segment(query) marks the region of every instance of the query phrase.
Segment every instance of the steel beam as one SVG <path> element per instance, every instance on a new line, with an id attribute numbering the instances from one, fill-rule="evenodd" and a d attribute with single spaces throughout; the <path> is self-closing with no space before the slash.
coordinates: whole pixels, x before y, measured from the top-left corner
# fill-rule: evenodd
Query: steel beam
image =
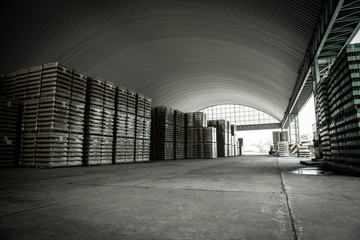
<path id="1" fill-rule="evenodd" d="M 298 72 L 298 76 L 286 111 L 283 119 L 281 123 L 282 126 L 285 126 L 289 116 L 292 112 L 299 97 L 309 77 L 314 60 L 316 56 L 318 56 L 322 49 L 341 8 L 345 0 L 331 1 L 331 0 L 326 2 L 323 9 L 316 28 L 311 41 L 306 52 L 300 68 Z M 327 16 L 331 16 L 330 18 Z"/>
<path id="2" fill-rule="evenodd" d="M 318 79 L 318 76 L 312 76 L 311 70 L 314 66 L 315 63 L 320 65 L 318 67 L 321 77 L 324 72 L 326 75 L 329 69 L 329 64 L 325 65 L 317 61 L 330 60 L 330 63 L 333 63 L 335 59 L 342 50 L 351 40 L 360 28 L 360 0 L 328 0 L 325 4 L 312 38 L 307 50 L 301 66 L 298 72 L 298 76 L 287 108 L 281 123 L 283 128 L 288 120 L 290 114 L 296 114 L 308 100 L 312 93 L 312 85 L 313 79 Z"/>
<path id="3" fill-rule="evenodd" d="M 262 124 L 244 125 L 237 125 L 236 127 L 236 131 L 241 131 L 258 130 L 275 129 L 279 129 L 281 128 L 281 124 L 279 123 L 272 123 L 270 124 Z"/>

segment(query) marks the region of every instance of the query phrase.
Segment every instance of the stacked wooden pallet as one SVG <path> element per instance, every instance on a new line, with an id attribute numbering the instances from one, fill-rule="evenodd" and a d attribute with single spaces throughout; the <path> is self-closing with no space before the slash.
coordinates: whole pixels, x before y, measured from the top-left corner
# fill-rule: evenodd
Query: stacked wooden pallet
<path id="1" fill-rule="evenodd" d="M 328 88 L 328 79 L 326 78 L 322 78 L 324 79 L 321 79 L 317 86 L 316 97 L 316 110 L 318 118 L 318 128 L 317 130 L 319 134 L 321 145 L 321 152 L 323 157 L 326 158 L 330 158 L 331 156 L 331 148 L 329 127 L 330 121 L 329 107 Z"/>
<path id="2" fill-rule="evenodd" d="M 360 140 L 359 142 L 360 136 L 360 44 L 353 44 L 346 47 L 335 62 L 328 77 L 329 112 L 329 116 L 330 120 L 329 125 L 329 131 L 331 147 L 331 155 L 324 157 L 328 165 L 341 168 L 345 170 L 354 171 L 360 171 Z"/>
<path id="3" fill-rule="evenodd" d="M 231 137 L 230 126 L 229 121 L 222 119 L 218 120 L 212 120 L 208 121 L 208 126 L 210 127 L 214 127 L 216 128 L 217 138 L 217 156 L 220 157 L 227 157 L 230 155 Z"/>
<path id="4" fill-rule="evenodd" d="M 217 158 L 217 139 L 216 128 L 212 127 L 204 127 L 203 130 L 203 158 L 207 159 L 208 158 Z"/>
<path id="5" fill-rule="evenodd" d="M 151 158 L 155 160 L 169 160 L 174 159 L 174 150 L 175 152 L 174 145 L 174 109 L 164 106 L 158 106 L 153 109 L 152 128 L 151 126 L 152 132 L 152 138 L 151 143 L 152 147 Z"/>
<path id="6" fill-rule="evenodd" d="M 174 149 L 175 147 L 174 154 L 175 154 L 174 159 L 184 159 L 185 157 L 185 115 L 182 111 L 176 110 L 174 112 Z"/>
<path id="7" fill-rule="evenodd" d="M 206 114 L 202 112 L 191 112 L 185 114 L 186 139 L 186 158 L 191 159 L 200 159 L 204 158 L 204 143 L 203 128 L 206 127 Z"/>
<path id="8" fill-rule="evenodd" d="M 298 157 L 310 157 L 311 155 L 311 153 L 308 146 L 298 146 L 298 153 L 297 151 Z"/>
<path id="9" fill-rule="evenodd" d="M 243 153 L 243 138 L 238 138 L 237 141 L 238 155 L 242 155 Z"/>
<path id="10" fill-rule="evenodd" d="M 289 143 L 287 142 L 278 142 L 278 153 L 279 157 L 284 157 L 289 156 Z"/>
<path id="11" fill-rule="evenodd" d="M 82 165 L 82 154 L 83 128 L 85 100 L 86 79 L 85 75 L 73 69 L 60 64 L 56 62 L 18 71 L 10 78 L 5 78 L 5 84 L 7 87 L 6 94 L 10 97 L 16 98 L 23 101 L 23 107 L 21 115 L 21 134 L 20 161 L 22 166 L 50 167 L 59 166 L 75 166 Z M 10 81 L 14 81 L 17 91 L 12 90 Z"/>
<path id="12" fill-rule="evenodd" d="M 112 164 L 113 140 L 113 131 L 115 115 L 115 104 L 116 86 L 112 83 L 98 77 L 90 77 L 88 80 L 88 84 L 87 99 L 85 115 L 85 129 L 84 136 L 85 140 L 84 149 L 84 165 L 97 165 Z"/>
<path id="13" fill-rule="evenodd" d="M 272 132 L 273 138 L 273 145 L 275 150 L 278 151 L 278 142 L 280 142 L 280 131 L 274 131 Z"/>
<path id="14" fill-rule="evenodd" d="M 135 140 L 136 138 L 135 151 L 135 162 L 143 162 L 150 161 L 150 149 L 151 127 L 151 99 L 143 95 L 138 93 L 137 95 L 136 108 L 136 133 Z"/>
<path id="15" fill-rule="evenodd" d="M 151 99 L 135 92 L 115 85 L 98 77 L 88 78 L 85 74 L 56 62 L 34 67 L 3 75 L 0 84 L 0 92 L 8 98 L 17 99 L 22 102 L 21 119 L 20 160 L 22 166 L 49 167 L 88 165 L 109 164 L 124 161 L 148 161 L 150 148 L 151 104 Z M 137 158 L 135 158 L 135 146 L 137 146 Z M 138 136 L 138 143 L 134 140 Z"/>
<path id="16" fill-rule="evenodd" d="M 17 165 L 18 154 L 17 147 L 17 133 L 19 116 L 19 102 L 15 100 L 4 97 L 0 97 L 0 116 L 1 114 L 0 123 L 0 167 L 12 167 Z"/>
<path id="17" fill-rule="evenodd" d="M 195 149 L 195 133 L 193 129 L 194 129 L 194 117 L 193 113 L 189 112 L 190 113 L 185 113 L 185 129 L 186 133 L 185 140 L 186 143 L 185 148 L 185 158 L 190 159 L 194 159 L 196 150 Z"/>

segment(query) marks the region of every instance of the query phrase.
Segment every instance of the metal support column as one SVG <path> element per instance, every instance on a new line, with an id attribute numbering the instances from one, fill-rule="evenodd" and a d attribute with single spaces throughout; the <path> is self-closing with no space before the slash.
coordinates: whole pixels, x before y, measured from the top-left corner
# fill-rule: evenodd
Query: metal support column
<path id="1" fill-rule="evenodd" d="M 300 144 L 299 128 L 298 115 L 299 114 L 290 114 L 289 117 L 289 122 L 288 126 L 289 132 L 289 143 L 292 144 Z"/>

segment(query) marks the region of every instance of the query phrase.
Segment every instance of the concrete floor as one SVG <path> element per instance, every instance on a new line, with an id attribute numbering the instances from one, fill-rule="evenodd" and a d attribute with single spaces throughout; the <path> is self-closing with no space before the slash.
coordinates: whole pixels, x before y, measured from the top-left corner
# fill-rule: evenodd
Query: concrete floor
<path id="1" fill-rule="evenodd" d="M 242 156 L 207 160 L 183 160 L 109 166 L 85 167 L 50 169 L 0 169 L 0 239 L 218 239 L 360 239 L 360 178 L 341 174 L 323 175 L 296 175 L 289 171 L 304 166 L 299 164 L 300 158 L 277 158 L 269 156 Z"/>

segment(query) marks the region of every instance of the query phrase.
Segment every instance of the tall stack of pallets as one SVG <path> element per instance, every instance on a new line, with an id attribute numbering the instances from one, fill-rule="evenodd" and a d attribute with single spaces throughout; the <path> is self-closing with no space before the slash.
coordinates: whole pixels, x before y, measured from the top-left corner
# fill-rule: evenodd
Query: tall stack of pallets
<path id="1" fill-rule="evenodd" d="M 243 154 L 243 138 L 239 138 L 237 139 L 238 145 L 237 143 L 238 149 L 238 154 L 239 156 Z"/>
<path id="2" fill-rule="evenodd" d="M 114 132 L 114 148 L 113 163 L 142 162 L 150 160 L 150 151 L 151 117 L 151 99 L 141 94 L 136 93 L 133 91 L 123 87 L 119 86 L 116 89 L 115 119 Z M 135 98 L 135 108 L 134 105 L 134 96 Z"/>
<path id="3" fill-rule="evenodd" d="M 82 165 L 83 157 L 84 130 L 86 97 L 87 81 L 85 74 L 77 70 L 73 69 L 73 72 L 71 86 L 70 109 L 69 120 L 70 124 L 69 128 L 68 145 L 67 158 L 68 156 L 68 166 L 78 166 Z"/>
<path id="4" fill-rule="evenodd" d="M 230 139 L 230 143 L 229 147 L 231 150 L 229 152 L 229 156 L 237 156 L 237 145 L 236 130 L 236 126 L 233 124 L 231 124 L 230 127 L 230 136 L 229 136 L 231 140 Z"/>
<path id="5" fill-rule="evenodd" d="M 141 94 L 137 94 L 136 109 L 136 119 L 135 134 L 136 132 L 135 141 L 135 162 L 141 162 L 150 161 L 150 149 L 151 127 L 151 99 Z"/>
<path id="6" fill-rule="evenodd" d="M 195 157 L 195 139 L 194 122 L 194 118 L 193 113 L 185 113 L 185 156 L 186 159 L 194 159 Z"/>
<path id="7" fill-rule="evenodd" d="M 42 70 L 41 79 L 39 79 L 40 85 L 39 98 L 36 127 L 36 139 L 35 162 L 35 166 L 41 167 L 66 166 L 67 162 L 68 139 L 70 124 L 69 120 L 70 114 L 70 106 L 72 70 L 56 64 L 44 64 Z"/>
<path id="8" fill-rule="evenodd" d="M 0 94 L 10 99 L 17 99 L 21 103 L 20 113 L 21 117 L 19 157 L 21 166 L 50 167 L 109 164 L 120 162 L 149 161 L 151 116 L 151 99 L 135 92 L 121 87 L 117 87 L 112 82 L 106 81 L 98 77 L 88 77 L 83 73 L 55 62 L 33 67 L 15 72 L 1 75 L 0 87 Z M 7 143 L 14 142 L 6 136 Z"/>
<path id="9" fill-rule="evenodd" d="M 229 131 L 230 130 L 229 123 L 230 122 L 223 119 L 219 119 L 221 120 L 212 120 L 208 121 L 208 126 L 212 127 L 216 127 L 217 137 L 217 156 L 220 157 L 228 157 L 229 155 L 229 143 L 230 135 L 231 135 Z"/>
<path id="10" fill-rule="evenodd" d="M 82 164 L 82 139 L 85 101 L 86 77 L 85 75 L 73 69 L 60 64 L 56 62 L 29 68 L 5 75 L 4 84 L 5 95 L 22 101 L 21 120 L 20 161 L 21 166 L 51 167 L 62 166 L 77 166 Z"/>
<path id="11" fill-rule="evenodd" d="M 332 67 L 328 79 L 328 90 L 329 112 L 330 120 L 329 127 L 329 131 L 331 147 L 331 156 L 323 156 L 327 164 L 331 166 L 340 168 L 344 170 L 351 171 L 360 172 L 360 117 L 360 44 L 354 44 L 346 46 Z"/>
<path id="12" fill-rule="evenodd" d="M 200 159 L 204 158 L 204 133 L 203 128 L 207 126 L 206 114 L 202 112 L 194 112 L 193 115 L 194 120 L 193 121 L 194 127 L 193 132 L 194 130 L 194 141 L 195 145 L 194 149 L 195 153 L 195 157 L 196 159 Z"/>
<path id="13" fill-rule="evenodd" d="M 136 108 L 136 93 L 134 96 L 134 92 L 124 87 L 118 86 L 116 88 L 115 118 L 114 127 L 114 133 L 113 164 L 122 163 L 130 163 L 134 162 L 135 156 L 135 140 Z M 135 103 L 133 102 L 135 97 Z"/>
<path id="14" fill-rule="evenodd" d="M 315 99 L 316 105 L 316 112 L 318 120 L 318 124 L 317 124 L 321 147 L 321 151 L 322 157 L 327 158 L 331 157 L 331 150 L 330 133 L 329 129 L 330 119 L 328 91 L 328 78 L 325 78 L 321 79 L 317 86 L 316 97 L 316 101 Z"/>
<path id="15" fill-rule="evenodd" d="M 104 80 L 98 77 L 88 77 L 88 84 L 86 102 L 85 120 L 84 143 L 84 154 L 83 163 L 85 166 L 94 165 L 99 165 L 112 164 L 113 154 L 113 133 L 115 114 L 115 106 L 116 86 L 112 83 Z"/>
<path id="16" fill-rule="evenodd" d="M 128 156 L 127 161 L 130 162 L 134 162 L 135 160 L 135 156 L 136 136 L 136 92 L 130 89 L 128 89 L 127 94 L 127 109 L 128 115 L 127 113 L 128 120 L 127 118 L 128 122 L 127 128 L 128 126 L 127 136 L 127 140 L 126 147 L 129 151 L 128 152 Z"/>
<path id="17" fill-rule="evenodd" d="M 1 114 L 0 123 L 0 167 L 12 167 L 17 165 L 18 156 L 17 145 L 18 126 L 19 112 L 19 102 L 16 100 L 4 97 L 0 97 L 0 116 Z"/>
<path id="18" fill-rule="evenodd" d="M 174 111 L 172 108 L 164 106 L 157 106 L 152 111 L 153 118 L 152 116 L 151 138 L 152 152 L 151 158 L 154 160 L 170 160 L 174 159 Z"/>
<path id="19" fill-rule="evenodd" d="M 192 128 L 194 139 L 194 158 L 197 159 L 202 159 L 203 157 L 204 148 L 203 141 L 203 127 L 200 126 Z"/>
<path id="20" fill-rule="evenodd" d="M 206 127 L 206 114 L 202 112 L 193 112 L 191 113 L 187 113 L 185 114 L 186 136 L 186 158 L 191 159 L 195 158 L 196 159 L 200 159 L 204 158 L 204 132 L 203 128 Z"/>
<path id="21" fill-rule="evenodd" d="M 273 140 L 273 145 L 275 150 L 278 151 L 278 142 L 280 142 L 280 131 L 274 131 L 272 132 Z"/>
<path id="22" fill-rule="evenodd" d="M 135 149 L 132 147 L 127 148 L 128 137 L 127 139 L 129 121 L 127 109 L 127 89 L 123 87 L 117 87 L 116 90 L 115 116 L 114 129 L 114 147 L 113 164 L 120 163 L 132 162 L 133 150 Z"/>
<path id="23" fill-rule="evenodd" d="M 212 127 L 203 127 L 203 158 L 207 159 L 210 158 L 217 158 L 217 151 L 216 132 L 216 128 Z"/>
<path id="24" fill-rule="evenodd" d="M 174 154 L 174 159 L 184 159 L 185 157 L 185 115 L 182 111 L 176 110 L 174 110 Z"/>

